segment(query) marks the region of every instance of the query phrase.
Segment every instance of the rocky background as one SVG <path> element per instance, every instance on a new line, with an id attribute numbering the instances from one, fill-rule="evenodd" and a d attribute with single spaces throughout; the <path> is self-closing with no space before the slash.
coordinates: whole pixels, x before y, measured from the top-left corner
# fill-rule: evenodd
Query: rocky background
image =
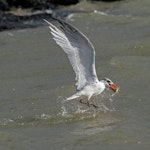
<path id="1" fill-rule="evenodd" d="M 35 21 L 41 19 L 41 18 L 45 18 L 45 19 L 50 17 L 56 9 L 60 8 L 61 6 L 74 5 L 85 0 L 0 0 L 0 31 L 2 31 L 10 29 L 22 28 L 35 27 L 41 25 L 40 23 L 31 23 L 31 22 L 31 21 Z M 118 0 L 94 0 L 97 1 L 103 1 L 107 2 L 120 1 Z M 37 11 L 41 11 L 39 12 L 37 14 Z M 45 11 L 45 10 L 49 10 L 50 11 Z M 30 23 L 26 23 L 28 22 L 26 21 L 30 22 Z M 59 15 L 64 15 L 62 14 L 61 14 Z"/>

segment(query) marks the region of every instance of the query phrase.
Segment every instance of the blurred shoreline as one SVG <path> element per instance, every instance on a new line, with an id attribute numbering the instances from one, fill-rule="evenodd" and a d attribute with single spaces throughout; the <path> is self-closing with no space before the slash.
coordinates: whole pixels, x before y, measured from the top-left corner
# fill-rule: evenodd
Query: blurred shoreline
<path id="1" fill-rule="evenodd" d="M 31 0 L 27 0 L 23 1 L 19 0 L 0 0 L 0 32 L 2 31 L 15 29 L 32 28 L 44 25 L 44 23 L 42 19 L 43 18 L 47 19 L 51 17 L 51 16 L 55 16 L 61 18 L 66 18 L 69 14 L 74 13 L 84 13 L 89 10 L 70 10 L 66 11 L 63 9 L 69 7 L 67 6 L 72 6 L 76 5 L 80 3 L 83 3 L 83 6 L 86 2 L 83 0 L 63 0 L 65 1 L 59 0 L 36 0 L 38 1 Z M 110 2 L 117 1 L 119 0 L 103 0 L 101 1 Z"/>

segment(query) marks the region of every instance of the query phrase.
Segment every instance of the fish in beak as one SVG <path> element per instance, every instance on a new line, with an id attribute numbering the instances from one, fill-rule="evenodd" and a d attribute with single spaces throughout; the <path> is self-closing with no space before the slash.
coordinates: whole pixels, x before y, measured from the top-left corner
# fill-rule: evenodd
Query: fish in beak
<path id="1" fill-rule="evenodd" d="M 117 84 L 111 83 L 113 84 L 109 84 L 109 88 L 115 92 L 115 93 L 119 92 L 119 86 L 115 85 Z"/>

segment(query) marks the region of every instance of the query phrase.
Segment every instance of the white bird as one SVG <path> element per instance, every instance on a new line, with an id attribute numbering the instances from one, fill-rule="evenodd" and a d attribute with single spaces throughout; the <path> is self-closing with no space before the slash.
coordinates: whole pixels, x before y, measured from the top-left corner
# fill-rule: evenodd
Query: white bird
<path id="1" fill-rule="evenodd" d="M 86 96 L 88 100 L 87 103 L 89 107 L 89 101 L 92 96 L 101 94 L 105 89 L 109 87 L 111 89 L 115 92 L 118 92 L 119 88 L 116 84 L 113 83 L 110 79 L 106 78 L 103 79 L 99 81 L 97 77 L 95 66 L 95 51 L 93 46 L 87 37 L 77 29 L 71 25 L 61 20 L 52 17 L 53 23 L 51 23 L 44 19 L 44 21 L 48 23 L 50 29 L 53 36 L 53 38 L 58 45 L 62 48 L 67 55 L 69 59 L 71 65 L 76 75 L 76 79 L 75 77 L 76 83 L 76 88 L 77 92 L 71 96 L 66 99 L 66 101 L 67 101 L 78 98 L 82 96 Z M 54 21 L 56 21 L 55 23 L 57 23 L 58 27 L 54 25 Z"/>

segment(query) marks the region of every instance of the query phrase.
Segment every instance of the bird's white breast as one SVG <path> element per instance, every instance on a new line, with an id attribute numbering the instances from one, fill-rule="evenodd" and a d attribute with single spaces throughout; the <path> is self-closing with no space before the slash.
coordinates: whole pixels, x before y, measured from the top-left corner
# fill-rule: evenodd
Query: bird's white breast
<path id="1" fill-rule="evenodd" d="M 88 95 L 86 96 L 91 95 L 98 95 L 102 93 L 104 91 L 105 87 L 104 83 L 100 82 L 96 82 L 85 86 L 82 91 L 83 96 L 84 95 Z"/>

